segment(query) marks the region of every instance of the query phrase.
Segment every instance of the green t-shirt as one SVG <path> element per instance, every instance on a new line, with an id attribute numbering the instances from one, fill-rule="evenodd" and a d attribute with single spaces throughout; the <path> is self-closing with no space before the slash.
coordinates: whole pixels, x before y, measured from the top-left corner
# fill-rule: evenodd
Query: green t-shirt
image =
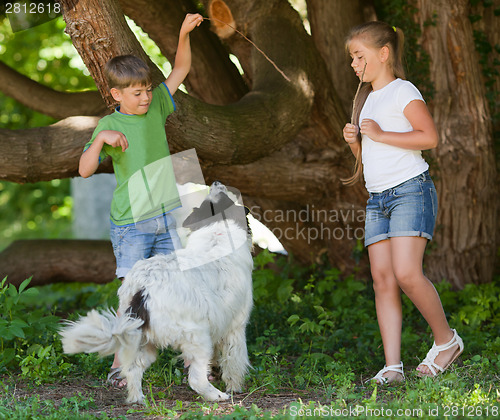
<path id="1" fill-rule="evenodd" d="M 105 143 L 100 154 L 100 161 L 109 155 L 112 161 L 117 184 L 111 205 L 111 221 L 117 225 L 124 226 L 159 216 L 181 205 L 177 188 L 165 131 L 165 120 L 175 109 L 175 103 L 166 85 L 162 82 L 153 92 L 152 102 L 146 114 L 140 115 L 131 115 L 120 113 L 118 107 L 115 112 L 102 118 L 99 122 L 90 141 L 86 145 L 84 151 L 90 146 L 99 132 L 103 130 L 113 130 L 121 132 L 126 136 L 129 146 L 124 153 L 120 147 L 115 148 Z"/>

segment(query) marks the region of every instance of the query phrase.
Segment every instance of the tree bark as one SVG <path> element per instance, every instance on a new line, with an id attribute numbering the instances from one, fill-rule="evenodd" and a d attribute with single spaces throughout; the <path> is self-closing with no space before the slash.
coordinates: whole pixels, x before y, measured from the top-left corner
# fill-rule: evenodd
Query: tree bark
<path id="1" fill-rule="evenodd" d="M 0 278 L 8 277 L 8 282 L 18 286 L 26 279 L 33 276 L 30 287 L 44 285 L 59 282 L 83 282 L 103 284 L 110 282 L 115 278 L 115 261 L 110 241 L 86 240 L 19 240 L 14 242 L 0 254 Z"/>
<path id="2" fill-rule="evenodd" d="M 420 12 L 417 16 L 422 30 L 422 44 L 431 57 L 431 76 L 435 89 L 432 109 L 440 137 L 440 143 L 434 154 L 438 169 L 435 177 L 440 207 L 435 238 L 436 243 L 427 259 L 427 273 L 436 281 L 446 279 L 459 289 L 467 283 L 478 283 L 491 281 L 496 253 L 496 222 L 498 215 L 498 191 L 496 170 L 492 145 L 492 127 L 477 55 L 475 51 L 469 14 L 469 4 L 468 0 L 444 1 L 418 0 Z M 427 20 L 433 19 L 438 10 L 436 25 L 426 25 Z"/>

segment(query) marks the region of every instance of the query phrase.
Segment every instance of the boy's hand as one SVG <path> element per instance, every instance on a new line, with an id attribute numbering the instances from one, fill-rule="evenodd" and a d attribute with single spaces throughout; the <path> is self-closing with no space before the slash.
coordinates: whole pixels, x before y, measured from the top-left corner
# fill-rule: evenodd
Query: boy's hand
<path id="1" fill-rule="evenodd" d="M 129 147 L 128 142 L 124 134 L 118 131 L 112 130 L 103 130 L 97 135 L 96 140 L 98 140 L 113 147 L 121 147 L 123 152 Z"/>
<path id="2" fill-rule="evenodd" d="M 123 153 L 128 147 L 128 141 L 123 133 L 113 130 L 103 130 L 98 133 L 90 147 L 85 150 L 80 159 L 79 166 L 79 172 L 82 177 L 86 178 L 95 173 L 99 165 L 99 155 L 104 144 L 107 144 L 113 147 L 121 147 Z"/>
<path id="3" fill-rule="evenodd" d="M 200 25 L 203 21 L 203 17 L 199 14 L 187 14 L 185 18 L 181 27 L 180 33 L 182 34 L 186 34 L 192 31 L 195 27 L 200 26 Z"/>
<path id="4" fill-rule="evenodd" d="M 351 144 L 355 143 L 358 139 L 358 133 L 359 131 L 357 126 L 352 124 L 347 123 L 344 128 L 343 131 L 344 140 L 349 144 Z"/>

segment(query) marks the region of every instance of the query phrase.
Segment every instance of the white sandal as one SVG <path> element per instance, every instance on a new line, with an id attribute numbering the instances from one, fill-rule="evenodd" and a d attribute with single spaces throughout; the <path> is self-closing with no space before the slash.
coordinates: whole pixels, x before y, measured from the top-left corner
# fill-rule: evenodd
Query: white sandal
<path id="1" fill-rule="evenodd" d="M 423 365 L 428 367 L 431 373 L 432 374 L 427 374 L 420 372 L 420 376 L 425 376 L 434 377 L 438 374 L 444 372 L 460 355 L 463 351 L 464 347 L 463 340 L 460 338 L 455 329 L 452 329 L 453 335 L 452 339 L 448 343 L 441 345 L 436 345 L 434 341 L 432 348 L 429 351 L 425 358 L 419 365 Z M 436 358 L 440 352 L 450 349 L 458 344 L 458 348 L 446 366 L 442 367 L 436 364 L 435 361 Z"/>
<path id="2" fill-rule="evenodd" d="M 403 362 L 400 362 L 400 364 L 394 365 L 386 366 L 377 373 L 374 377 L 367 381 L 365 382 L 369 382 L 373 380 L 376 380 L 378 385 L 383 385 L 397 381 L 398 380 L 394 380 L 390 382 L 388 382 L 388 378 L 384 377 L 383 374 L 390 371 L 398 373 L 402 375 L 403 381 L 405 378 L 403 368 Z"/>

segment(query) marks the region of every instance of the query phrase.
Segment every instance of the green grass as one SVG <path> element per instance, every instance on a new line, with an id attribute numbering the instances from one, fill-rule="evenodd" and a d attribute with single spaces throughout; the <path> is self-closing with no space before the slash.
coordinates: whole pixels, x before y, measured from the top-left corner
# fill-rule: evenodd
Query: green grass
<path id="1" fill-rule="evenodd" d="M 283 257 L 276 259 L 265 251 L 255 258 L 254 287 L 255 306 L 247 330 L 248 351 L 252 366 L 246 381 L 247 392 L 230 403 L 208 403 L 188 392 L 182 381 L 182 363 L 171 350 L 166 350 L 146 373 L 143 384 L 147 405 L 127 407 L 125 412 L 97 403 L 95 394 L 74 392 L 56 400 L 35 395 L 45 387 L 59 387 L 79 381 L 95 381 L 91 388 L 103 393 L 113 392 L 99 384 L 110 366 L 110 359 L 100 359 L 95 355 L 64 356 L 56 331 L 60 317 L 75 317 L 94 307 L 116 306 L 117 281 L 106 285 L 54 285 L 37 288 L 25 288 L 26 283 L 18 290 L 4 282 L 0 290 L 0 306 L 4 309 L 0 318 L 1 355 L 0 362 L 0 418 L 44 418 L 65 419 L 150 417 L 155 418 L 338 418 L 352 416 L 359 418 L 389 417 L 414 418 L 494 418 L 498 416 L 500 396 L 499 384 L 500 358 L 500 280 L 482 285 L 468 285 L 463 291 L 453 292 L 447 283 L 436 284 L 451 326 L 459 331 L 466 345 L 460 362 L 436 379 L 420 379 L 413 371 L 430 347 L 432 339 L 428 326 L 408 299 L 403 297 L 404 324 L 402 353 L 407 379 L 402 385 L 383 387 L 365 382 L 384 365 L 383 352 L 375 314 L 373 290 L 369 282 L 348 276 L 331 267 L 321 266 L 301 267 Z M 23 398 L 16 397 L 16 383 L 29 389 Z"/>

